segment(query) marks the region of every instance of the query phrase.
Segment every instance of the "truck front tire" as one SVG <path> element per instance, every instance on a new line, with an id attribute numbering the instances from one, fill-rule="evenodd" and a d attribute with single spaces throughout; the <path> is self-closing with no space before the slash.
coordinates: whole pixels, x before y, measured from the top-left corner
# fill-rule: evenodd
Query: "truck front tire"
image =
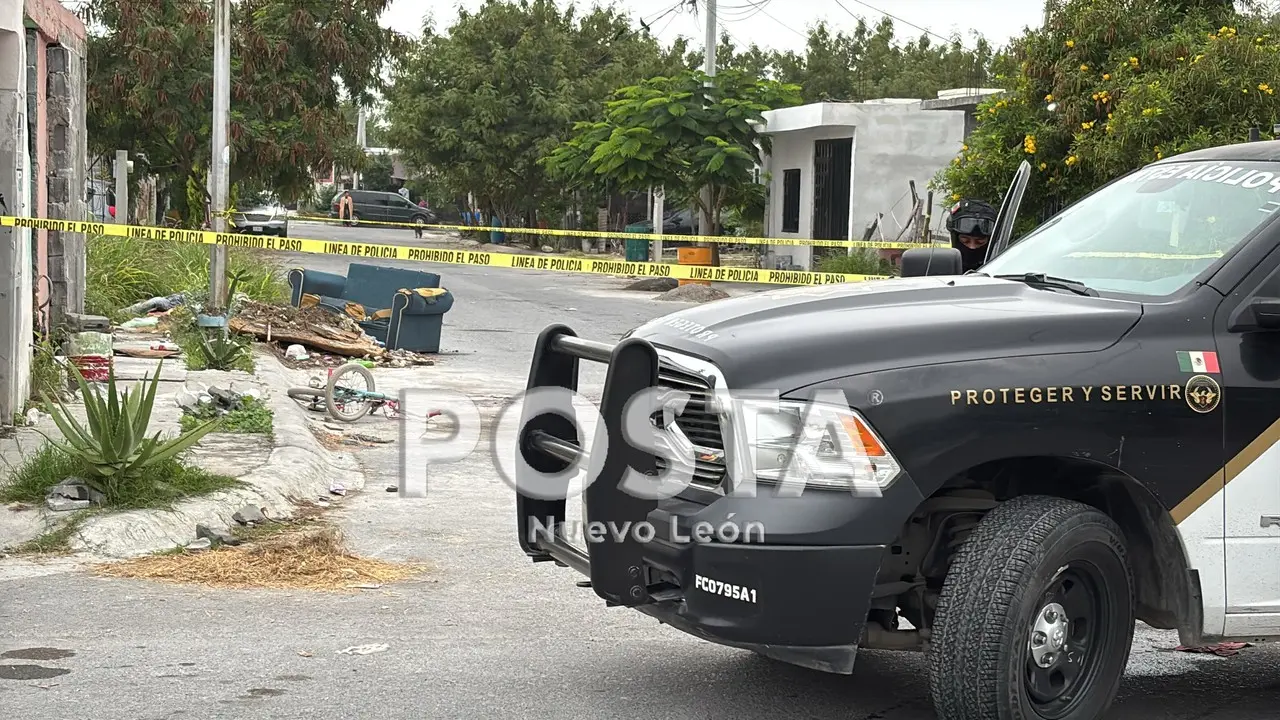
<path id="1" fill-rule="evenodd" d="M 1134 585 L 1121 530 L 1108 516 L 1088 505 L 1049 496 L 1022 496 L 1001 504 L 985 516 L 955 556 L 946 576 L 935 617 L 929 652 L 931 695 L 939 720 L 1090 720 L 1104 716 L 1114 699 L 1128 661 L 1134 625 Z"/>

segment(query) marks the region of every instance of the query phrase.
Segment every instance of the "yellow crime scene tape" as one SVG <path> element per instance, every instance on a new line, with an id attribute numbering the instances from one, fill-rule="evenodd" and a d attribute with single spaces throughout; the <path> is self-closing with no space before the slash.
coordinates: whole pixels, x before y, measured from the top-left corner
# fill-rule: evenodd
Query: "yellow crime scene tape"
<path id="1" fill-rule="evenodd" d="M 700 242 L 730 244 L 829 247 L 861 249 L 908 249 L 933 246 L 949 247 L 951 243 L 941 242 L 857 241 L 819 240 L 799 238 L 768 238 L 737 236 L 718 236 L 555 229 L 545 228 L 435 224 L 422 224 L 398 222 L 374 221 L 359 219 L 353 226 L 391 227 L 413 229 L 482 232 L 497 232 L 514 235 L 532 235 L 605 239 L 686 242 Z M 299 215 L 289 220 L 304 222 L 331 223 L 335 224 L 349 222 L 343 219 L 308 215 Z M 238 214 L 237 210 L 226 211 L 228 216 Z"/>
<path id="2" fill-rule="evenodd" d="M 471 250 L 428 248 L 340 241 L 242 234 L 93 222 L 7 216 L 0 216 L 0 227 L 10 227 L 134 238 L 153 241 L 195 244 L 214 244 L 271 251 L 332 255 L 358 259 L 396 260 L 499 268 L 636 277 L 658 277 L 687 280 L 807 286 L 882 279 L 886 276 L 685 265 L 508 253 Z"/>

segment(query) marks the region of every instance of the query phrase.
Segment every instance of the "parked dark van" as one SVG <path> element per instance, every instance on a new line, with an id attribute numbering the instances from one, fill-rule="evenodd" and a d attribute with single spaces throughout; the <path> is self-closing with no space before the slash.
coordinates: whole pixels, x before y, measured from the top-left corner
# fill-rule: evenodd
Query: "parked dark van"
<path id="1" fill-rule="evenodd" d="M 420 224 L 431 224 L 436 222 L 436 215 L 430 209 L 418 206 L 397 193 L 365 190 L 350 190 L 354 206 L 354 221 L 415 223 Z M 329 214 L 329 218 L 339 218 L 339 203 L 342 191 L 332 196 Z"/>

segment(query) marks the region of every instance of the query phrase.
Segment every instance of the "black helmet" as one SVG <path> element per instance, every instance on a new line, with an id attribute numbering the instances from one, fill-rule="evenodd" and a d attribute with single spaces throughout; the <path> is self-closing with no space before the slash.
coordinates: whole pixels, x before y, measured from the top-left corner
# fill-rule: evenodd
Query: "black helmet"
<path id="1" fill-rule="evenodd" d="M 967 272 L 979 268 L 985 261 L 988 248 L 984 246 L 977 248 L 969 248 L 960 242 L 960 236 L 972 236 L 990 239 L 994 230 L 997 213 L 992 206 L 980 200 L 962 199 L 951 208 L 946 218 L 945 226 L 950 235 L 953 247 L 961 252 L 963 270 Z"/>
<path id="2" fill-rule="evenodd" d="M 997 216 L 996 210 L 990 205 L 980 200 L 962 199 L 952 207 L 946 219 L 946 228 L 954 241 L 961 235 L 984 237 L 989 238 L 992 234 Z"/>

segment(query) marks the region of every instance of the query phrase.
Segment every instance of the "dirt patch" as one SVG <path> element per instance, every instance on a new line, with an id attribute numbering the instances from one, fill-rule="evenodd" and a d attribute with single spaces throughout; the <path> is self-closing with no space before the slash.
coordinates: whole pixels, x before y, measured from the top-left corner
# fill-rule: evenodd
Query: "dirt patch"
<path id="1" fill-rule="evenodd" d="M 341 451 L 343 443 L 341 434 L 332 433 L 314 425 L 309 425 L 308 428 L 316 439 L 328 450 L 333 451 Z"/>
<path id="2" fill-rule="evenodd" d="M 678 280 L 670 278 L 645 278 L 637 280 L 625 286 L 624 290 L 646 292 L 663 292 L 672 290 L 678 287 Z"/>
<path id="3" fill-rule="evenodd" d="M 656 299 L 662 301 L 684 302 L 703 303 L 728 298 L 728 294 L 713 287 L 695 284 L 681 286 L 658 295 Z"/>
<path id="4" fill-rule="evenodd" d="M 313 529 L 290 531 L 264 538 L 256 542 L 204 551 L 142 557 L 127 561 L 96 566 L 94 571 L 103 576 L 140 579 L 232 589 L 296 589 L 335 592 L 359 590 L 416 577 L 430 568 L 424 565 L 391 562 L 358 557 L 347 550 L 339 532 L 333 526 Z"/>

